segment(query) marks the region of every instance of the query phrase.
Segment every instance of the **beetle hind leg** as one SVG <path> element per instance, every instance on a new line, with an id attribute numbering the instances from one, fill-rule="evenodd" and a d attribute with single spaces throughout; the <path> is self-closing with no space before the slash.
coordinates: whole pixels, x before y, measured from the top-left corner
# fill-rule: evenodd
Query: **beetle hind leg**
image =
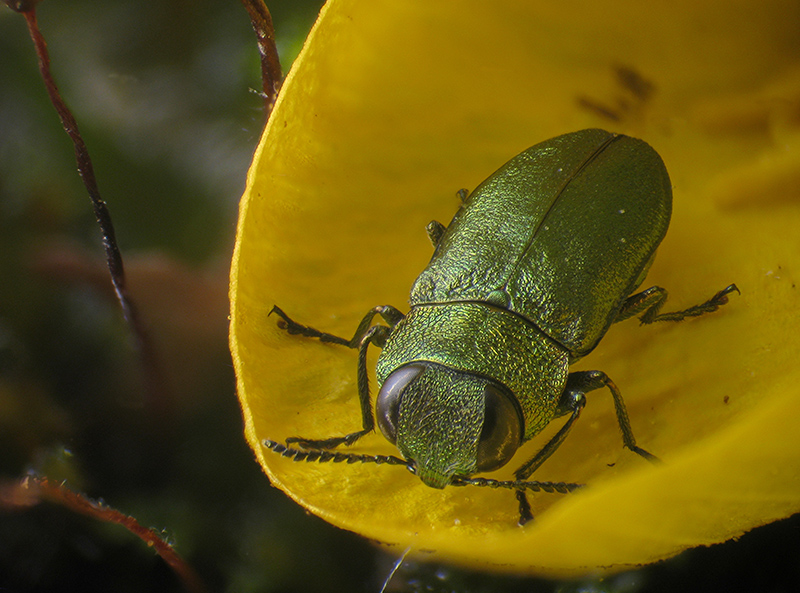
<path id="1" fill-rule="evenodd" d="M 433 220 L 425 227 L 430 241 L 435 249 L 439 244 L 443 235 L 447 228 L 443 223 Z M 468 197 L 469 193 L 468 189 L 462 188 L 456 192 L 456 193 L 463 205 Z"/>
<path id="2" fill-rule="evenodd" d="M 731 284 L 704 302 L 680 311 L 664 313 L 658 313 L 666 301 L 668 294 L 665 289 L 655 286 L 627 298 L 614 321 L 618 322 L 640 314 L 640 320 L 642 324 L 648 324 L 660 321 L 680 321 L 688 317 L 694 317 L 715 311 L 728 302 L 728 295 L 734 292 L 740 292 L 736 284 Z"/>

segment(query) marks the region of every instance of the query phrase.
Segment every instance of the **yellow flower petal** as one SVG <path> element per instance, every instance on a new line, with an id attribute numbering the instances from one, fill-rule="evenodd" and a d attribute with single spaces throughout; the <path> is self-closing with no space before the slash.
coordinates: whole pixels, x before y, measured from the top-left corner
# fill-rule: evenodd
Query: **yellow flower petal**
<path id="1" fill-rule="evenodd" d="M 453 561 L 510 571 L 565 575 L 617 569 L 665 558 L 689 547 L 724 541 L 757 526 L 800 511 L 800 366 L 795 363 L 800 333 L 797 311 L 800 252 L 800 63 L 796 28 L 800 7 L 794 0 L 648 3 L 522 2 L 407 2 L 336 0 L 328 4 L 285 84 L 256 155 L 243 199 L 231 280 L 231 342 L 248 440 L 273 484 L 331 523 L 383 542 Z M 298 321 L 349 338 L 366 310 L 380 303 L 404 308 L 411 284 L 432 253 L 423 228 L 433 218 L 447 223 L 458 205 L 455 190 L 476 185 L 512 156 L 540 140 L 585 127 L 602 127 L 646 139 L 662 154 L 674 182 L 674 219 L 646 283 L 664 286 L 671 294 L 667 311 L 694 305 L 735 281 L 743 292 L 717 313 L 682 323 L 639 327 L 634 320 L 615 326 L 580 367 L 604 369 L 622 390 L 639 443 L 665 461 L 655 467 L 622 448 L 609 394 L 595 391 L 569 439 L 532 477 L 541 480 L 587 482 L 591 487 L 572 495 L 532 494 L 536 522 L 516 528 L 516 503 L 510 491 L 452 487 L 435 491 L 399 467 L 294 463 L 264 449 L 262 439 L 337 436 L 360 428 L 354 351 L 285 334 L 268 314 L 275 303 Z M 552 426 L 493 477 L 507 478 L 558 426 Z M 359 453 L 397 453 L 382 437 L 372 434 L 352 448 Z"/>

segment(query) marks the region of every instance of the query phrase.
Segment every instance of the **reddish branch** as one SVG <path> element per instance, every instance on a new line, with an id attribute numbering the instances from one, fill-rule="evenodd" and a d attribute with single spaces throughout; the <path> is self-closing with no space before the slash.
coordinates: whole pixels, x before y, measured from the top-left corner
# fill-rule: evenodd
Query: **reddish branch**
<path id="1" fill-rule="evenodd" d="M 105 202 L 101 198 L 88 150 L 78 130 L 77 122 L 61 96 L 52 75 L 46 43 L 38 27 L 35 10 L 38 0 L 3 0 L 11 9 L 24 15 L 36 50 L 41 74 L 48 94 L 67 133 L 73 141 L 79 173 L 90 197 L 95 215 L 101 229 L 106 258 L 112 282 L 124 314 L 136 338 L 149 381 L 149 392 L 155 408 L 163 408 L 167 401 L 159 395 L 164 384 L 151 342 L 127 289 L 122 258 L 116 239 L 111 217 Z M 192 569 L 154 529 L 142 527 L 134 518 L 67 488 L 64 484 L 54 483 L 43 477 L 29 477 L 11 484 L 0 484 L 0 508 L 23 508 L 37 504 L 42 500 L 47 500 L 76 512 L 107 522 L 121 525 L 155 550 L 179 576 L 188 590 L 194 593 L 205 593 L 206 588 Z M 273 105 L 282 77 L 270 14 L 262 0 L 242 0 L 257 36 L 262 68 L 262 85 L 268 112 Z"/>
<path id="2" fill-rule="evenodd" d="M 38 0 L 5 0 L 9 7 L 24 14 L 37 55 L 40 71 L 46 90 L 66 132 L 73 141 L 78 171 L 91 200 L 94 213 L 101 230 L 106 259 L 112 283 L 126 319 L 136 340 L 136 345 L 142 359 L 147 384 L 148 406 L 154 418 L 163 422 L 170 417 L 169 400 L 164 393 L 165 383 L 154 347 L 127 289 L 122 257 L 116 239 L 114 227 L 106 203 L 102 200 L 87 147 L 78 129 L 77 122 L 61 96 L 53 77 L 46 42 L 38 27 L 35 6 Z"/>
<path id="3" fill-rule="evenodd" d="M 241 0 L 249 14 L 253 28 L 256 34 L 260 57 L 262 73 L 262 88 L 268 115 L 274 103 L 282 79 L 282 72 L 275 41 L 274 29 L 270 13 L 262 0 Z"/>
<path id="4" fill-rule="evenodd" d="M 150 547 L 169 565 L 182 581 L 186 589 L 192 593 L 206 593 L 207 589 L 197 575 L 168 542 L 164 541 L 154 529 L 143 527 L 136 519 L 102 503 L 91 499 L 66 487 L 63 483 L 53 483 L 45 477 L 27 477 L 15 482 L 0 484 L 0 507 L 8 509 L 19 509 L 33 506 L 44 500 L 64 507 L 72 511 L 106 522 L 120 525 L 141 539 Z"/>

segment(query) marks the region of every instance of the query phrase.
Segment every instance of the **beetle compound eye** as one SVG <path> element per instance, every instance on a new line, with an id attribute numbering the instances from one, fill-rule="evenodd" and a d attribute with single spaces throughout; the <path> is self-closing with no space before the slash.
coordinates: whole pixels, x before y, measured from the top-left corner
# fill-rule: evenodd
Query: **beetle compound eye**
<path id="1" fill-rule="evenodd" d="M 376 400 L 376 417 L 378 425 L 385 438 L 396 445 L 399 408 L 404 390 L 425 370 L 425 364 L 413 363 L 401 367 L 389 375 L 383 384 Z"/>
<path id="2" fill-rule="evenodd" d="M 488 383 L 485 388 L 485 409 L 484 422 L 477 449 L 477 468 L 479 472 L 491 471 L 499 468 L 506 464 L 515 453 L 520 444 L 522 432 L 522 421 L 520 412 L 507 391 L 496 384 Z"/>

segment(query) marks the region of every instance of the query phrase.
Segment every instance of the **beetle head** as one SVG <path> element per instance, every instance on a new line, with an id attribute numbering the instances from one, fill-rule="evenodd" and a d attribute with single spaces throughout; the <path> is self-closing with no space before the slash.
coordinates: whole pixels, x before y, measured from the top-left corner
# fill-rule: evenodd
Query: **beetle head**
<path id="1" fill-rule="evenodd" d="M 436 488 L 443 488 L 451 482 L 453 476 L 467 477 L 475 473 L 497 469 L 509 461 L 520 444 L 523 431 L 522 416 L 515 398 L 505 387 L 490 379 L 466 373 L 430 362 L 414 362 L 398 368 L 386 380 L 382 386 L 376 402 L 376 414 L 379 426 L 385 437 L 397 446 L 402 455 L 413 463 L 417 474 L 426 485 Z"/>

